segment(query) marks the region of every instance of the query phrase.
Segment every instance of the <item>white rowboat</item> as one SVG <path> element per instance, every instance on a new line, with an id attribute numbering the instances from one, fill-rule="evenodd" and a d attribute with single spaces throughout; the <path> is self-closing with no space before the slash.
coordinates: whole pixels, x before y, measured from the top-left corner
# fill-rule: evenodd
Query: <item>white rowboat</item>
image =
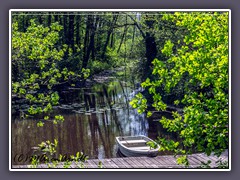
<path id="1" fill-rule="evenodd" d="M 145 136 L 141 135 L 137 136 L 124 136 L 116 137 L 116 141 L 118 145 L 120 151 L 123 155 L 128 157 L 133 156 L 156 156 L 160 147 L 156 142 L 149 138 Z M 155 149 L 150 147 L 147 143 L 149 142 L 153 142 L 156 147 Z"/>

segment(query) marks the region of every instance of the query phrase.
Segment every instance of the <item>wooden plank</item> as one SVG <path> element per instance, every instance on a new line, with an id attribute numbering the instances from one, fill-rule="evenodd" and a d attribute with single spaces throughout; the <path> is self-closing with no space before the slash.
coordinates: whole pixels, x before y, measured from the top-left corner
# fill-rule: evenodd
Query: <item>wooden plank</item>
<path id="1" fill-rule="evenodd" d="M 203 157 L 201 158 L 205 159 L 205 163 L 206 163 L 210 160 L 211 161 L 210 166 L 211 167 L 213 168 L 216 167 L 216 163 L 215 159 L 208 158 L 210 157 L 206 155 L 202 153 L 203 154 L 198 154 L 198 156 Z"/>
<path id="2" fill-rule="evenodd" d="M 76 161 L 72 162 L 71 166 L 70 164 L 71 168 L 78 168 L 77 163 L 79 162 L 74 162 Z"/>
<path id="3" fill-rule="evenodd" d="M 126 157 L 122 159 L 124 159 L 124 161 L 126 161 L 129 165 L 130 167 L 128 168 L 138 168 L 138 165 L 134 163 L 131 159 L 128 158 L 130 157 Z"/>
<path id="4" fill-rule="evenodd" d="M 199 165 L 199 162 L 201 165 L 201 162 L 200 162 L 191 156 L 188 156 L 188 160 L 190 165 Z"/>
<path id="5" fill-rule="evenodd" d="M 91 160 L 87 160 L 86 163 L 87 167 L 90 168 L 98 168 L 96 164 Z M 84 164 L 85 164 L 85 163 L 84 162 Z"/>
<path id="6" fill-rule="evenodd" d="M 174 164 L 174 166 L 177 165 L 178 165 L 176 160 L 177 159 L 172 156 L 164 156 L 165 160 L 166 162 L 166 160 L 171 162 L 173 166 Z"/>
<path id="7" fill-rule="evenodd" d="M 112 168 L 119 168 L 111 158 L 109 162 L 111 164 Z"/>
<path id="8" fill-rule="evenodd" d="M 118 166 L 112 161 L 110 160 L 112 159 L 105 159 L 101 160 L 102 162 L 102 167 L 105 168 L 118 168 Z"/>
<path id="9" fill-rule="evenodd" d="M 147 157 L 135 157 L 113 158 L 100 160 L 102 161 L 102 167 L 105 168 L 184 168 L 186 167 L 182 165 L 178 165 L 176 162 L 176 158 L 174 156 L 168 155 L 167 156 Z M 196 168 L 200 166 L 201 165 L 201 161 L 206 163 L 209 159 L 213 162 L 209 165 L 214 168 L 216 165 L 216 161 L 220 159 L 221 158 L 228 160 L 228 154 L 225 153 L 225 154 L 219 157 L 213 156 L 208 156 L 202 153 L 201 153 L 190 155 L 188 156 L 190 164 L 191 165 L 187 168 Z M 99 159 L 90 159 L 83 163 L 85 169 L 86 168 L 98 168 Z M 12 168 L 28 168 L 28 166 L 26 165 L 13 165 Z M 79 168 L 75 161 L 70 166 L 69 168 Z M 37 168 L 48 168 L 48 165 L 44 164 L 40 164 Z M 63 168 L 64 166 L 64 162 L 62 162 L 58 164 L 56 168 Z"/>
<path id="10" fill-rule="evenodd" d="M 124 161 L 123 161 L 118 158 L 112 158 L 111 160 L 120 168 L 127 168 L 127 166 L 124 162 L 123 164 Z"/>
<path id="11" fill-rule="evenodd" d="M 111 164 L 109 163 L 109 159 L 104 159 L 106 160 L 101 160 L 102 164 L 102 168 L 113 168 Z"/>
<path id="12" fill-rule="evenodd" d="M 165 167 L 170 168 L 174 168 L 176 166 L 175 163 L 174 163 L 168 159 L 165 158 L 167 157 L 158 157 L 160 158 L 155 157 L 155 158 L 150 159 L 154 164 L 158 164 L 158 167 L 161 168 Z"/>
<path id="13" fill-rule="evenodd" d="M 159 168 L 159 165 L 157 164 L 152 163 L 151 159 L 150 161 L 151 158 L 147 157 L 140 157 L 143 158 L 148 165 L 148 168 Z"/>
<path id="14" fill-rule="evenodd" d="M 16 165 L 11 167 L 15 168 L 28 168 L 28 166 L 26 165 Z"/>
<path id="15" fill-rule="evenodd" d="M 221 158 L 213 155 L 211 155 L 207 157 L 209 158 L 209 159 L 216 164 L 216 162 Z"/>
<path id="16" fill-rule="evenodd" d="M 126 159 L 124 158 L 115 158 L 122 163 L 126 168 L 132 168 L 130 164 L 124 160 Z"/>
<path id="17" fill-rule="evenodd" d="M 137 167 L 140 168 L 145 168 L 144 164 L 142 160 L 143 159 L 138 159 L 138 161 L 136 157 L 129 157 L 130 161 L 131 159 L 133 163 L 136 164 Z"/>
<path id="18" fill-rule="evenodd" d="M 175 159 L 173 160 L 166 156 L 158 156 L 153 159 L 155 160 L 163 165 L 167 165 L 170 166 L 168 165 L 172 166 L 176 165 L 176 163 L 175 161 L 174 163 Z"/>
<path id="19" fill-rule="evenodd" d="M 207 156 L 207 155 L 203 153 L 202 156 L 203 156 L 208 159 L 212 161 L 212 162 L 216 162 L 218 159 L 219 158 L 212 156 L 214 155 Z"/>
<path id="20" fill-rule="evenodd" d="M 159 168 L 159 164 L 156 160 L 154 164 L 150 159 L 152 159 L 152 157 L 138 157 L 142 159 L 142 163 L 145 163 L 146 168 Z M 155 164 L 156 163 L 158 164 Z"/>
<path id="21" fill-rule="evenodd" d="M 227 161 L 228 161 L 228 157 L 223 156 L 222 158 L 222 162 Z"/>
<path id="22" fill-rule="evenodd" d="M 48 167 L 49 166 L 45 164 L 41 164 L 41 168 L 46 168 L 47 170 Z"/>
<path id="23" fill-rule="evenodd" d="M 95 168 L 99 168 L 99 162 L 102 160 L 96 159 L 91 159 L 91 162 L 95 164 L 94 165 Z"/>
<path id="24" fill-rule="evenodd" d="M 84 164 L 84 168 L 94 168 L 94 166 L 90 163 L 88 162 L 90 161 L 85 161 L 87 162 L 84 162 L 83 166 Z"/>
<path id="25" fill-rule="evenodd" d="M 163 163 L 163 165 L 164 165 L 168 168 L 183 168 L 186 166 L 177 164 L 176 158 L 173 157 L 175 156 L 157 156 L 155 159 L 159 162 Z"/>
<path id="26" fill-rule="evenodd" d="M 188 156 L 195 160 L 198 164 L 201 164 L 202 160 L 203 162 L 202 158 L 201 158 L 198 156 L 192 155 Z"/>
<path id="27" fill-rule="evenodd" d="M 200 158 L 200 160 L 201 158 L 203 162 L 206 163 L 207 163 L 208 159 L 209 160 L 205 155 L 204 157 L 202 152 L 201 154 L 195 154 L 195 156 Z"/>
<path id="28" fill-rule="evenodd" d="M 169 162 L 165 162 L 164 158 L 162 157 L 158 157 L 150 158 L 149 156 L 148 160 L 151 162 L 153 163 L 151 164 L 157 165 L 159 168 L 163 166 L 169 166 L 170 165 Z"/>

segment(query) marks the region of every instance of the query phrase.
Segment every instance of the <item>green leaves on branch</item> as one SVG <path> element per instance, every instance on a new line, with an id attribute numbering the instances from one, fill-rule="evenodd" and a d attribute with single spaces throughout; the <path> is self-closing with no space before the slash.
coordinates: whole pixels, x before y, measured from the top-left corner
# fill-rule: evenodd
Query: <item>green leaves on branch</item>
<path id="1" fill-rule="evenodd" d="M 140 113 L 140 114 L 144 112 L 146 110 L 147 106 L 147 101 L 143 96 L 141 93 L 139 93 L 131 100 L 130 104 L 133 108 L 137 108 L 138 109 L 138 113 Z"/>
<path id="2" fill-rule="evenodd" d="M 54 124 L 58 124 L 56 123 L 60 122 L 64 121 L 64 117 L 61 115 L 56 115 L 53 121 Z"/>
<path id="3" fill-rule="evenodd" d="M 27 28 L 26 32 L 22 32 L 18 31 L 18 24 L 13 22 L 12 27 L 12 64 L 18 68 L 19 72 L 19 78 L 13 80 L 12 85 L 13 92 L 20 97 L 29 100 L 31 105 L 28 111 L 29 115 L 34 115 L 44 113 L 49 113 L 52 109 L 53 106 L 58 104 L 59 100 L 59 96 L 57 92 L 52 91 L 52 88 L 57 85 L 74 78 L 85 78 L 89 77 L 90 73 L 90 69 L 83 69 L 80 75 L 74 73 L 66 68 L 60 68 L 59 61 L 62 60 L 65 52 L 68 51 L 72 54 L 72 49 L 65 45 L 61 47 L 58 46 L 59 36 L 60 31 L 64 28 L 57 23 L 52 23 L 50 27 L 45 27 L 42 25 L 37 25 L 34 20 L 31 20 L 30 26 Z M 56 116 L 53 121 L 54 124 L 65 119 L 61 116 Z M 39 89 L 43 90 L 44 93 L 38 93 Z M 38 126 L 42 126 L 44 123 L 38 123 Z M 48 90 L 44 90 L 46 88 Z"/>
<path id="4" fill-rule="evenodd" d="M 40 120 L 37 124 L 37 127 L 43 127 L 44 125 L 45 124 L 41 121 Z"/>
<path id="5" fill-rule="evenodd" d="M 70 156 L 66 154 L 64 155 L 61 154 L 57 155 L 58 140 L 54 138 L 54 142 L 50 142 L 49 140 L 42 142 L 37 146 L 37 151 L 36 149 L 38 155 L 35 155 L 31 156 L 30 161 L 31 161 L 31 165 L 29 165 L 29 168 L 38 168 L 38 165 L 43 163 L 47 165 L 49 169 L 50 168 L 57 168 L 57 166 L 62 164 L 63 162 L 63 168 L 69 168 L 72 163 L 76 164 L 78 167 L 79 168 L 84 168 L 84 166 L 83 162 L 85 162 L 88 158 L 88 156 L 81 152 L 77 152 L 75 156 L 74 155 L 70 155 Z"/>
<path id="6" fill-rule="evenodd" d="M 47 113 L 51 111 L 53 105 L 57 105 L 59 100 L 59 96 L 57 92 L 51 91 L 52 87 L 62 82 L 62 78 L 65 74 L 67 80 L 69 75 L 74 75 L 66 69 L 61 71 L 58 66 L 58 61 L 62 60 L 64 53 L 67 49 L 65 45 L 61 50 L 58 46 L 58 49 L 56 45 L 59 39 L 59 31 L 63 29 L 58 23 L 54 23 L 49 27 L 45 27 L 41 25 L 37 25 L 34 20 L 31 20 L 30 26 L 27 28 L 26 32 L 22 32 L 18 31 L 18 23 L 12 23 L 12 62 L 13 66 L 17 66 L 19 70 L 19 75 L 21 75 L 19 78 L 12 82 L 13 93 L 17 94 L 20 98 L 26 98 L 32 104 L 28 110 L 29 115 L 34 115 L 43 113 Z M 47 87 L 49 90 L 42 93 L 38 93 L 39 87 L 43 88 Z M 39 122 L 37 126 L 43 126 L 43 123 Z M 58 122 L 59 118 L 58 118 L 53 122 Z M 62 118 L 59 120 L 62 121 Z"/>
<path id="7" fill-rule="evenodd" d="M 82 68 L 82 72 L 84 79 L 88 78 L 90 75 L 90 69 L 88 69 Z"/>
<path id="8" fill-rule="evenodd" d="M 213 152 L 219 155 L 228 147 L 228 117 L 228 107 L 229 101 L 228 94 L 228 59 L 229 55 L 228 44 L 228 13 L 210 12 L 178 12 L 171 14 L 166 13 L 162 18 L 175 23 L 179 26 L 184 27 L 188 30 L 188 34 L 184 38 L 182 46 L 177 49 L 174 55 L 172 50 L 174 45 L 171 40 L 167 40 L 161 52 L 169 58 L 166 62 L 156 59 L 153 60 L 153 70 L 154 80 L 147 79 L 142 83 L 142 87 L 146 88 L 152 96 L 153 101 L 152 105 L 157 111 L 166 109 L 166 104 L 162 101 L 162 97 L 158 89 L 163 89 L 165 93 L 170 93 L 181 81 L 185 96 L 174 101 L 175 105 L 181 104 L 185 105 L 183 115 L 173 112 L 174 120 L 170 120 L 166 118 L 160 119 L 161 124 L 169 131 L 178 133 L 181 139 L 181 146 L 198 151 L 206 152 L 209 156 Z M 138 108 L 141 113 L 146 109 L 146 100 L 143 96 L 138 94 L 130 103 L 134 108 Z M 171 143 L 167 144 L 160 150 L 173 150 L 177 152 L 180 146 L 175 146 Z M 178 160 L 179 163 L 188 164 L 185 155 Z"/>
<path id="9" fill-rule="evenodd" d="M 173 51 L 172 53 L 172 49 L 174 45 L 169 39 L 167 42 L 166 40 L 166 42 L 163 49 L 161 51 L 164 55 L 168 56 L 172 55 Z"/>
<path id="10" fill-rule="evenodd" d="M 181 165 L 189 166 L 189 162 L 186 155 L 182 156 L 181 156 L 177 158 L 177 163 Z"/>

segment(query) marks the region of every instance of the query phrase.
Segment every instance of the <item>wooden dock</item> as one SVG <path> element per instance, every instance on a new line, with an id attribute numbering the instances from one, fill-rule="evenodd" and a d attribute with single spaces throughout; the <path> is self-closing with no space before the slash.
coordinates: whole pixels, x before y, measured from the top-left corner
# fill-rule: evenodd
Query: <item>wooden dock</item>
<path id="1" fill-rule="evenodd" d="M 123 169 L 130 168 L 142 168 L 146 169 L 151 168 L 151 169 L 156 168 L 162 169 L 169 168 L 186 168 L 186 167 L 182 165 L 178 165 L 176 162 L 176 157 L 175 157 L 171 155 L 165 155 L 167 156 L 145 157 L 125 157 L 119 158 L 101 159 L 103 160 L 95 159 L 90 159 L 83 163 L 85 169 L 86 168 L 99 168 L 99 164 L 100 160 L 102 165 L 101 168 L 110 168 L 108 169 L 119 168 Z M 228 152 L 226 151 L 219 157 L 217 157 L 213 155 L 208 156 L 205 154 L 201 153 L 190 155 L 189 154 L 188 158 L 190 165 L 188 168 L 197 168 L 202 165 L 202 162 L 206 163 L 210 160 L 211 162 L 210 167 L 214 169 L 217 165 L 217 161 L 221 159 L 223 161 L 221 162 L 228 161 Z M 25 165 L 13 165 L 12 167 L 13 169 L 24 168 L 29 168 L 29 166 Z M 70 168 L 80 168 L 78 163 L 77 165 L 74 161 L 69 167 Z M 54 168 L 64 168 L 64 163 L 60 163 Z M 40 164 L 37 168 L 49 168 L 48 166 L 44 164 Z"/>

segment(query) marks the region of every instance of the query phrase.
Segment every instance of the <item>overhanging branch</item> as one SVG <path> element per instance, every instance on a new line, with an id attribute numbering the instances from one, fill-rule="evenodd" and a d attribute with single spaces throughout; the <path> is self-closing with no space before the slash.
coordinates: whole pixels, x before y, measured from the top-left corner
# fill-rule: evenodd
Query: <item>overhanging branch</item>
<path id="1" fill-rule="evenodd" d="M 129 17 L 134 21 L 134 25 L 136 25 L 136 26 L 139 30 L 144 39 L 145 39 L 146 35 L 145 34 L 136 20 L 130 15 L 126 13 L 123 14 L 125 14 Z"/>

